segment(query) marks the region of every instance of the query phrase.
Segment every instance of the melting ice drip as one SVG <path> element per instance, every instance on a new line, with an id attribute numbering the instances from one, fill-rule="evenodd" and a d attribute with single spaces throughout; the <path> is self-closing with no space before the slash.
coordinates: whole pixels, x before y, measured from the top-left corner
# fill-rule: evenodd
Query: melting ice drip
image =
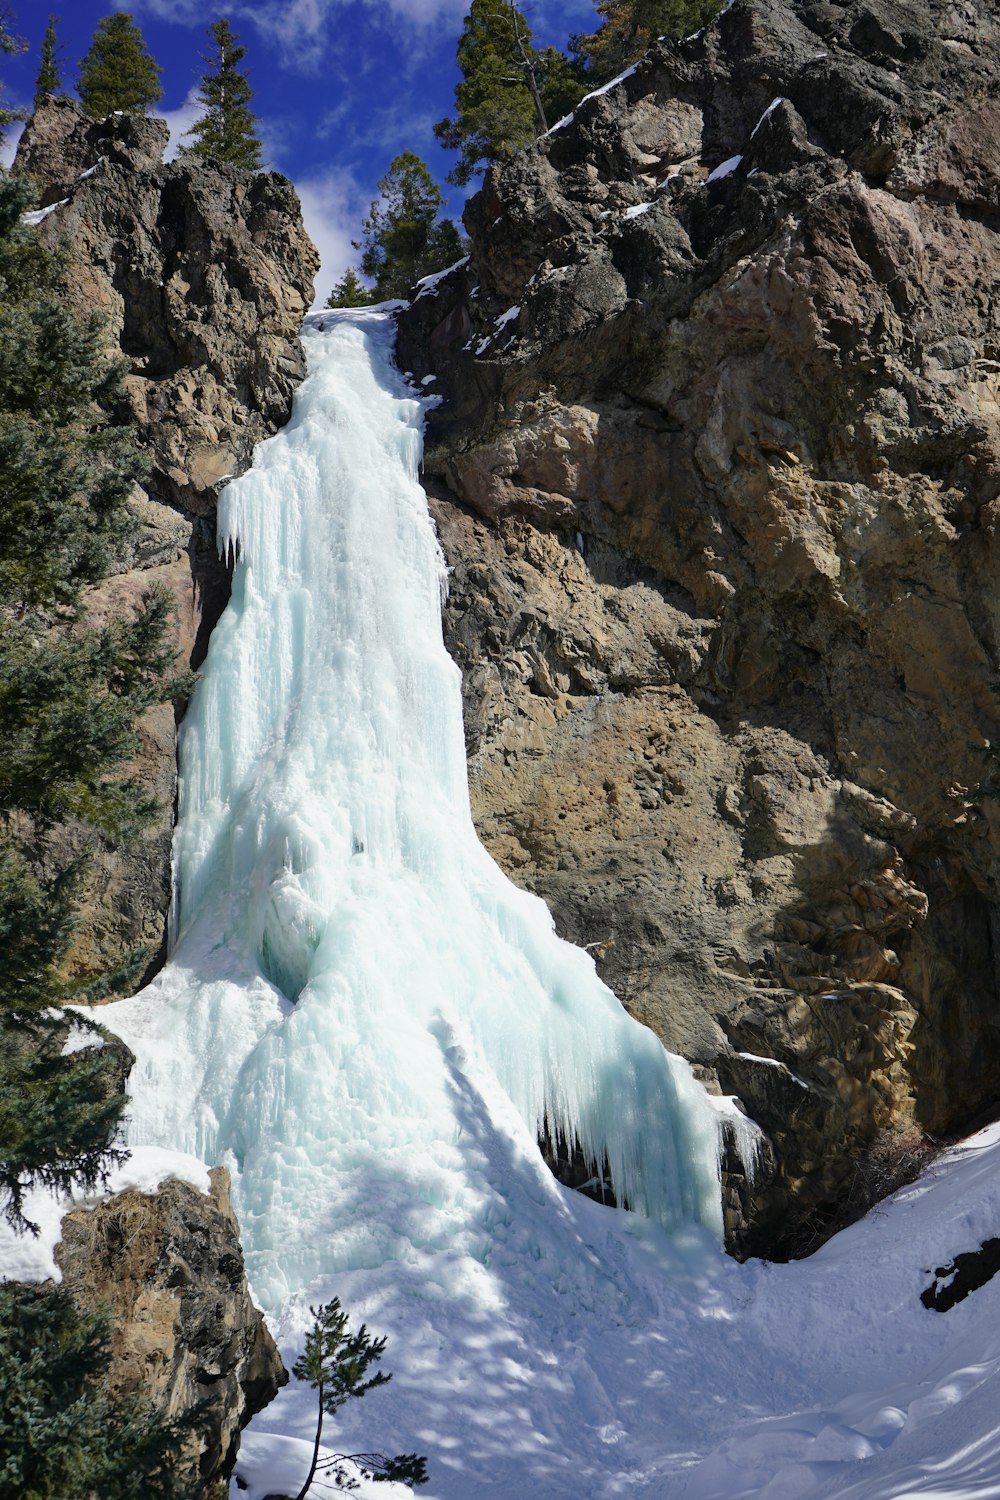
<path id="1" fill-rule="evenodd" d="M 254 1292 L 271 1309 L 314 1278 L 445 1249 L 487 1261 L 497 1220 L 510 1213 L 512 1176 L 527 1180 L 536 1201 L 545 1172 L 536 1143 L 540 1129 L 579 1142 L 588 1158 L 607 1162 L 619 1199 L 668 1227 L 693 1220 L 720 1229 L 719 1114 L 685 1065 L 623 1011 L 584 953 L 558 939 L 544 903 L 512 886 L 477 842 L 468 802 L 459 672 L 443 648 L 440 611 L 445 569 L 420 486 L 421 406 L 392 365 L 392 324 L 385 316 L 366 312 L 306 329 L 310 371 L 287 429 L 259 449 L 253 470 L 227 488 L 220 504 L 220 539 L 236 558 L 232 602 L 219 623 L 183 729 L 172 958 L 153 988 L 102 1013 L 137 1051 L 130 1133 L 132 1142 L 164 1144 L 230 1163 Z M 484 1136 L 504 1137 L 503 1168 Z"/>

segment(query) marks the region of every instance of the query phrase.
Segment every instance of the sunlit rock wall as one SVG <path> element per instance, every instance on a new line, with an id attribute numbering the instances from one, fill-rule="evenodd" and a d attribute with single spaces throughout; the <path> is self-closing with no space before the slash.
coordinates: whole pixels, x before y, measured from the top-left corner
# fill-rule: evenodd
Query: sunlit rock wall
<path id="1" fill-rule="evenodd" d="M 444 398 L 430 428 L 426 466 L 452 574 L 446 633 L 462 669 L 474 807 L 482 837 L 506 870 L 549 900 L 562 933 L 589 947 L 625 1004 L 746 1106 L 768 1132 L 772 1161 L 754 1188 L 730 1179 L 731 1240 L 742 1252 L 798 1253 L 815 1245 L 869 1178 L 877 1191 L 933 1137 L 959 1130 L 1000 1099 L 996 811 L 974 788 L 987 767 L 969 747 L 996 733 L 1000 713 L 992 691 L 1000 627 L 1000 356 L 995 321 L 1000 272 L 997 16 L 988 4 L 737 1 L 705 35 L 657 48 L 618 86 L 582 104 L 572 122 L 491 172 L 466 211 L 472 262 L 422 295 L 401 322 L 400 362 Z"/>

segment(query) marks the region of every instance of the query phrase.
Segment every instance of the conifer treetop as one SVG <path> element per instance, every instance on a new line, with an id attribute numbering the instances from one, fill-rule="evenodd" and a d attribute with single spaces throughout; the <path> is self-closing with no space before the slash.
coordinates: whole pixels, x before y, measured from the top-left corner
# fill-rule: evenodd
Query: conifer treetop
<path id="1" fill-rule="evenodd" d="M 57 39 L 56 27 L 58 18 L 50 13 L 42 43 L 39 72 L 36 79 L 33 103 L 33 107 L 36 111 L 47 97 L 63 95 L 62 81 L 58 58 L 61 47 Z"/>
<path id="2" fill-rule="evenodd" d="M 80 64 L 77 90 L 85 112 L 95 119 L 103 119 L 114 111 L 147 112 L 161 99 L 163 91 L 160 81 L 160 69 L 149 53 L 140 30 L 129 13 L 115 12 L 98 23 L 90 48 Z"/>
<path id="3" fill-rule="evenodd" d="M 442 193 L 422 159 L 408 149 L 395 157 L 378 185 L 380 197 L 372 203 L 362 225 L 362 239 L 353 243 L 362 253 L 360 264 L 361 273 L 373 281 L 375 301 L 406 297 L 413 284 L 423 277 L 446 268 L 462 257 L 460 234 L 451 220 L 437 218 L 443 205 Z"/>
<path id="4" fill-rule="evenodd" d="M 374 301 L 373 293 L 363 285 L 354 267 L 349 267 L 339 282 L 335 284 L 325 305 L 328 309 L 351 308 L 369 305 Z"/>
<path id="5" fill-rule="evenodd" d="M 572 50 L 586 68 L 591 87 L 609 81 L 641 57 L 659 37 L 680 38 L 698 31 L 714 19 L 723 8 L 723 0 L 597 0 L 595 8 L 602 22 L 595 32 L 571 38 Z"/>
<path id="6" fill-rule="evenodd" d="M 247 52 L 225 17 L 209 25 L 208 32 L 214 46 L 212 51 L 201 56 L 208 68 L 199 85 L 198 100 L 205 112 L 188 133 L 195 141 L 188 149 L 193 153 L 245 169 L 259 171 L 263 164 L 256 117 L 249 106 L 253 96 L 249 80 L 240 65 Z"/>
<path id="7" fill-rule="evenodd" d="M 457 47 L 457 64 L 462 77 L 455 90 L 455 114 L 434 124 L 435 134 L 446 148 L 460 152 L 460 159 L 448 180 L 464 186 L 484 166 L 526 146 L 554 120 L 573 109 L 586 90 L 581 66 L 573 63 L 554 48 L 536 49 L 528 21 L 513 0 L 472 0 Z"/>

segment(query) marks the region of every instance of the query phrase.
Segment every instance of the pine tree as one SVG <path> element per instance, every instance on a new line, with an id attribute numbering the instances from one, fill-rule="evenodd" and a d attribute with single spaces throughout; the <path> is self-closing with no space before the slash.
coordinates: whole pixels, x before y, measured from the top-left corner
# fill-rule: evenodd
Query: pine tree
<path id="1" fill-rule="evenodd" d="M 152 803 L 144 787 L 121 771 L 137 749 L 136 718 L 144 707 L 168 694 L 162 678 L 172 656 L 164 636 L 168 606 L 165 594 L 152 591 L 138 612 L 100 631 L 88 627 L 80 598 L 84 584 L 99 575 L 126 534 L 126 497 L 142 466 L 128 430 L 111 428 L 97 401 L 113 402 L 121 372 L 106 366 L 97 323 L 74 321 L 56 290 L 60 263 L 20 219 L 31 198 L 25 182 L 0 174 L 0 489 L 6 521 L 0 532 L 0 1019 L 0 1211 L 15 1231 L 32 1232 L 23 1195 L 32 1187 L 95 1186 L 124 1155 L 114 1144 L 122 1107 L 116 1049 L 92 1047 L 63 1056 L 67 1025 L 57 1006 L 69 998 L 97 999 L 97 989 L 70 991 L 58 971 L 70 943 L 89 837 L 138 827 Z M 177 1460 L 183 1435 L 136 1400 L 110 1400 L 103 1377 L 109 1362 L 108 1329 L 98 1317 L 80 1314 L 62 1289 L 9 1285 L 0 1288 L 0 1493 L 51 1500 L 177 1500 L 191 1488 Z M 69 819 L 77 855 L 58 860 L 56 843 L 41 854 L 47 830 Z"/>
<path id="2" fill-rule="evenodd" d="M 36 112 L 49 96 L 61 96 L 63 92 L 61 75 L 58 60 L 58 54 L 61 50 L 56 34 L 57 16 L 50 15 L 42 43 L 40 65 L 36 81 L 33 103 L 33 107 Z"/>
<path id="3" fill-rule="evenodd" d="M 0 1288 L 0 1492 L 30 1500 L 178 1500 L 191 1489 L 177 1464 L 183 1440 L 183 1428 L 156 1415 L 140 1398 L 110 1400 L 102 1381 L 111 1357 L 108 1323 L 100 1315 L 79 1313 L 63 1288 L 13 1285 Z"/>
<path id="4" fill-rule="evenodd" d="M 539 74 L 541 82 L 541 95 L 546 117 L 551 125 L 571 113 L 592 85 L 587 81 L 582 64 L 549 46 L 539 53 Z"/>
<path id="5" fill-rule="evenodd" d="M 586 65 L 590 86 L 599 85 L 615 77 L 640 58 L 659 37 L 682 38 L 701 29 L 717 16 L 723 7 L 722 0 L 598 0 L 596 11 L 604 19 L 595 33 L 573 37 L 572 51 Z"/>
<path id="6" fill-rule="evenodd" d="M 339 282 L 335 284 L 325 306 L 331 309 L 360 307 L 370 305 L 373 300 L 373 294 L 364 286 L 353 268 L 348 268 Z"/>
<path id="7" fill-rule="evenodd" d="M 473 0 L 458 43 L 457 62 L 463 80 L 455 87 L 456 116 L 438 122 L 433 130 L 445 147 L 462 153 L 448 180 L 463 186 L 480 168 L 522 147 L 548 128 L 549 123 L 572 109 L 585 90 L 574 64 L 553 48 L 537 51 L 527 22 L 512 0 Z"/>
<path id="8" fill-rule="evenodd" d="M 85 113 L 99 120 L 116 111 L 147 112 L 162 96 L 160 69 L 150 55 L 140 30 L 129 13 L 117 12 L 99 21 L 90 47 L 79 67 L 78 92 Z"/>
<path id="9" fill-rule="evenodd" d="M 194 153 L 250 170 L 259 171 L 262 165 L 261 145 L 257 132 L 256 118 L 249 107 L 253 93 L 246 75 L 238 68 L 248 49 L 240 45 L 227 20 L 223 18 L 209 26 L 209 35 L 214 44 L 214 52 L 202 56 L 210 68 L 201 80 L 198 99 L 205 112 L 188 133 L 196 142 L 189 149 Z"/>
<path id="10" fill-rule="evenodd" d="M 9 12 L 4 8 L 0 8 L 0 55 L 16 55 L 26 50 L 26 44 L 11 31 Z M 0 83 L 0 146 L 2 144 L 6 127 L 24 118 L 22 111 L 9 109 L 3 106 L 3 85 Z"/>
<path id="11" fill-rule="evenodd" d="M 36 849 L 46 829 L 71 819 L 80 847 L 87 833 L 118 833 L 138 827 L 153 808 L 148 792 L 133 778 L 119 774 L 138 749 L 136 720 L 144 708 L 168 695 L 167 597 L 152 590 L 137 613 L 99 631 L 86 628 L 80 589 L 106 569 L 127 532 L 126 497 L 143 466 L 128 430 L 110 427 L 97 402 L 112 402 L 122 375 L 101 358 L 99 326 L 72 319 L 54 288 L 58 262 L 20 220 L 31 194 L 23 180 L 0 176 L 0 491 L 5 501 L 5 525 L 0 530 L 0 952 L 0 1210 L 15 1227 L 27 1229 L 22 1196 L 35 1184 L 66 1189 L 74 1178 L 93 1186 L 118 1159 L 113 1140 L 122 1102 L 110 1086 L 115 1060 L 95 1049 L 62 1057 L 63 1024 L 52 1008 L 68 997 L 57 970 L 69 945 L 84 854 L 56 869 L 42 869 Z"/>
<path id="12" fill-rule="evenodd" d="M 417 1487 L 427 1482 L 426 1459 L 412 1452 L 391 1457 L 378 1453 L 336 1454 L 321 1462 L 319 1458 L 324 1416 L 334 1415 L 349 1399 L 362 1397 L 368 1392 L 393 1378 L 382 1371 L 367 1373 L 380 1361 L 386 1345 L 386 1338 L 371 1339 L 364 1323 L 354 1335 L 348 1332 L 348 1316 L 336 1297 L 330 1303 L 310 1309 L 315 1321 L 306 1338 L 305 1350 L 293 1367 L 294 1376 L 318 1392 L 317 1423 L 310 1469 L 296 1500 L 305 1500 L 317 1470 L 332 1473 L 338 1488 L 356 1487 L 349 1465 L 369 1478 L 382 1481 L 398 1481 Z"/>
<path id="13" fill-rule="evenodd" d="M 461 257 L 461 239 L 451 220 L 435 221 L 444 201 L 439 190 L 422 159 L 407 150 L 394 158 L 386 175 L 378 183 L 380 198 L 372 202 L 362 227 L 362 239 L 354 245 L 362 251 L 361 272 L 373 281 L 375 301 L 406 297 L 416 281 L 429 274 L 446 268 Z"/>

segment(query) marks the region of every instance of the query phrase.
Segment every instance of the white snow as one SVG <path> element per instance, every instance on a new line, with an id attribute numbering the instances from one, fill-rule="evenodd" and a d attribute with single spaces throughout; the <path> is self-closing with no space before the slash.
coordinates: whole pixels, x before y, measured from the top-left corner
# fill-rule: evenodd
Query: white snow
<path id="1" fill-rule="evenodd" d="M 80 174 L 77 180 L 82 181 L 94 176 L 103 163 L 104 158 L 99 158 L 95 164 Z"/>
<path id="2" fill-rule="evenodd" d="M 374 1271 L 340 1279 L 358 1311 L 391 1335 L 386 1359 L 396 1378 L 350 1415 L 342 1440 L 417 1448 L 429 1453 L 432 1500 L 531 1496 L 533 1500 L 915 1500 L 995 1500 L 1000 1491 L 1000 1277 L 943 1315 L 923 1308 L 918 1298 L 937 1268 L 997 1232 L 1000 1225 L 1000 1126 L 993 1126 L 941 1158 L 925 1176 L 803 1262 L 737 1266 L 706 1242 L 681 1246 L 648 1223 L 565 1194 L 535 1262 L 517 1265 L 509 1242 L 498 1245 L 502 1264 L 484 1267 L 509 1294 L 489 1315 L 467 1297 L 446 1301 L 431 1264 L 414 1266 L 406 1294 L 385 1291 Z M 262 1500 L 280 1462 L 287 1493 L 308 1462 L 311 1404 L 294 1386 L 254 1423 L 236 1470 L 250 1485 L 248 1500 Z M 575 1265 L 556 1249 L 568 1213 L 577 1234 Z M 294 1348 L 301 1339 L 284 1323 L 280 1331 Z"/>
<path id="3" fill-rule="evenodd" d="M 104 1037 L 90 1026 L 74 1020 L 62 1049 L 62 1055 L 67 1056 L 83 1050 L 98 1050 L 103 1048 L 106 1044 Z"/>
<path id="4" fill-rule="evenodd" d="M 624 217 L 627 220 L 636 218 L 648 212 L 654 205 L 650 202 L 645 202 L 639 204 L 630 206 L 626 211 Z"/>
<path id="5" fill-rule="evenodd" d="M 706 180 L 709 183 L 725 178 L 736 171 L 743 159 L 742 155 L 736 155 L 723 162 L 712 171 Z"/>
<path id="6" fill-rule="evenodd" d="M 735 1055 L 743 1059 L 778 1069 L 787 1075 L 795 1084 L 804 1089 L 808 1089 L 809 1085 L 789 1068 L 787 1064 L 775 1059 L 744 1051 L 739 1051 Z"/>
<path id="7" fill-rule="evenodd" d="M 67 198 L 35 211 L 27 212 L 21 215 L 21 222 L 30 225 L 38 225 L 59 208 L 67 205 L 71 201 Z"/>
<path id="8" fill-rule="evenodd" d="M 781 103 L 785 102 L 785 96 L 777 96 L 771 102 L 762 114 L 751 132 L 751 140 L 755 136 L 763 124 Z"/>
<path id="9" fill-rule="evenodd" d="M 176 1177 L 207 1193 L 210 1189 L 208 1170 L 202 1160 L 187 1154 L 155 1146 L 132 1149 L 127 1161 L 109 1173 L 107 1184 L 90 1192 L 81 1190 L 69 1195 L 59 1195 L 43 1189 L 33 1189 L 25 1196 L 24 1215 L 39 1228 L 38 1236 L 15 1234 L 4 1220 L 0 1218 L 0 1280 L 35 1282 L 51 1279 L 61 1281 L 61 1274 L 54 1260 L 54 1253 L 61 1237 L 61 1222 L 65 1214 L 76 1208 L 92 1208 L 109 1196 L 133 1188 L 144 1193 L 153 1193 L 167 1178 Z"/>
<path id="10" fill-rule="evenodd" d="M 419 289 L 414 301 L 419 300 L 423 297 L 436 295 L 440 283 L 448 276 L 468 263 L 470 256 L 464 256 L 459 260 L 443 270 L 427 276 L 419 280 L 416 285 Z"/>
<path id="11" fill-rule="evenodd" d="M 499 330 L 507 324 L 515 319 L 519 316 L 521 310 L 520 305 L 514 305 L 498 316 L 494 321 L 495 328 Z"/>
<path id="12" fill-rule="evenodd" d="M 140 1145 L 176 1146 L 230 1166 L 250 1274 L 290 1365 L 311 1323 L 309 1306 L 336 1296 L 388 1344 L 392 1385 L 342 1409 L 327 1435 L 340 1448 L 423 1451 L 429 1458 L 428 1500 L 944 1500 L 995 1500 L 1000 1490 L 1000 1277 L 942 1316 L 919 1304 L 932 1272 L 1000 1227 L 1000 1125 L 940 1159 L 923 1179 L 802 1263 L 736 1265 L 719 1248 L 718 1139 L 723 1123 L 753 1145 L 731 1101 L 712 1101 L 600 985 L 589 957 L 557 940 L 543 904 L 509 885 L 476 842 L 468 809 L 459 674 L 441 647 L 442 562 L 418 484 L 421 402 L 391 367 L 391 320 L 365 309 L 311 318 L 305 339 L 311 367 L 288 428 L 257 450 L 255 469 L 228 487 L 220 506 L 220 536 L 238 559 L 232 603 L 219 624 L 182 734 L 178 882 L 171 963 L 146 992 L 98 1013 L 137 1053 L 129 1136 Z M 233 1499 L 295 1492 L 309 1463 L 315 1394 L 293 1382 L 244 1434 Z M 643 1214 L 602 1207 L 554 1183 L 534 1143 L 542 1113 L 575 1128 Z"/>
<path id="13" fill-rule="evenodd" d="M 638 64 L 634 64 L 602 86 L 590 92 L 581 99 L 576 107 L 577 111 L 590 100 L 603 96 L 622 82 L 634 74 Z M 558 121 L 545 134 L 550 135 L 571 123 L 575 117 L 575 112 L 571 112 Z"/>

